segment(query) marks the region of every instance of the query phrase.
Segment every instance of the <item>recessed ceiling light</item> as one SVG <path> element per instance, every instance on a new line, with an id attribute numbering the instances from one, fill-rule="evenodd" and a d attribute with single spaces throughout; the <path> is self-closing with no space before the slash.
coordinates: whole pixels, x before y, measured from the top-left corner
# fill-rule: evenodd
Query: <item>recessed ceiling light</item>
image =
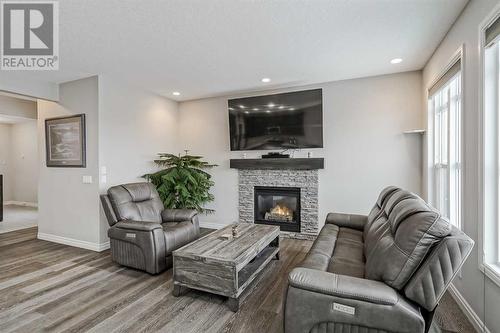
<path id="1" fill-rule="evenodd" d="M 398 64 L 402 62 L 403 60 L 400 58 L 395 58 L 391 60 L 390 63 L 393 64 Z"/>
<path id="2" fill-rule="evenodd" d="M 271 104 L 270 102 L 267 106 L 270 108 L 272 108 L 276 105 L 275 104 L 271 102 Z"/>
<path id="3" fill-rule="evenodd" d="M 264 83 L 268 83 L 272 80 L 271 79 L 266 77 L 267 78 L 263 78 L 260 80 Z"/>
<path id="4" fill-rule="evenodd" d="M 176 91 L 175 90 L 172 94 L 175 96 L 180 96 L 181 95 L 180 92 Z"/>

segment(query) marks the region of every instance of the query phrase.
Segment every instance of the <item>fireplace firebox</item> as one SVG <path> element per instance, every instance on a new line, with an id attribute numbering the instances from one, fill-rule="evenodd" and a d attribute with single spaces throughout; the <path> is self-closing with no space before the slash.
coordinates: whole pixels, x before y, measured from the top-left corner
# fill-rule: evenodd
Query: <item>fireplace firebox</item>
<path id="1" fill-rule="evenodd" d="M 254 222 L 260 224 L 264 224 L 280 226 L 280 230 L 285 231 L 300 232 L 301 227 L 300 218 L 301 214 L 300 203 L 300 188 L 292 187 L 270 187 L 254 186 Z"/>

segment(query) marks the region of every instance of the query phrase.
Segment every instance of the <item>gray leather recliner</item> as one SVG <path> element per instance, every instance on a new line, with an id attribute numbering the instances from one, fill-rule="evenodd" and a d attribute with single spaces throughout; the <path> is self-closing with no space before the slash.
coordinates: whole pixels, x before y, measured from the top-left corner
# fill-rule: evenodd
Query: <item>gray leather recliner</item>
<path id="1" fill-rule="evenodd" d="M 286 295 L 284 325 L 286 333 L 311 332 L 385 332 L 420 333 L 428 331 L 434 311 L 439 301 L 473 248 L 473 240 L 453 226 L 436 211 L 416 195 L 395 187 L 388 187 L 382 191 L 375 205 L 368 216 L 360 215 L 329 213 L 323 228 L 304 261 L 289 274 L 289 283 Z"/>
<path id="2" fill-rule="evenodd" d="M 110 227 L 108 233 L 110 240 L 112 260 L 122 265 L 142 270 L 152 274 L 157 274 L 172 266 L 172 252 L 198 238 L 200 233 L 197 211 L 188 209 L 165 209 L 163 204 L 154 185 L 150 183 L 132 183 L 111 187 L 106 195 L 101 195 L 101 201 Z"/>

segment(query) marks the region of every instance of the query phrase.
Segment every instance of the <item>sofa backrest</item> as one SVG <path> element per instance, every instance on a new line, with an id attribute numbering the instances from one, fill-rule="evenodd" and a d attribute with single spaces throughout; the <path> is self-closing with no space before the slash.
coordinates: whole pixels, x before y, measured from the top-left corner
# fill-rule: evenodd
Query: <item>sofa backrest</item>
<path id="1" fill-rule="evenodd" d="M 375 233 L 380 227 L 381 220 L 378 219 L 383 212 L 383 209 L 387 203 L 388 199 L 396 192 L 402 190 L 395 186 L 388 186 L 382 190 L 374 206 L 368 215 L 367 222 L 364 228 L 363 235 L 364 240 L 365 238 L 365 255 L 367 251 L 367 247 L 371 247 L 375 244 L 369 244 L 369 242 L 366 242 L 367 236 L 370 233 Z M 369 241 L 371 240 L 375 241 L 379 238 L 375 237 L 370 237 Z"/>
<path id="2" fill-rule="evenodd" d="M 144 182 L 145 183 L 135 183 L 119 185 L 109 188 L 108 193 L 108 197 L 118 221 L 127 220 L 155 222 L 161 223 L 161 213 L 164 208 L 163 204 L 155 187 L 153 184 Z"/>
<path id="3" fill-rule="evenodd" d="M 366 263 L 365 268 L 365 278 L 382 281 L 396 289 L 401 290 L 419 267 L 434 245 L 450 234 L 451 226 L 440 214 L 415 194 L 404 190 L 396 189 L 386 198 L 386 202 L 382 204 L 381 211 L 367 227 L 365 238 L 366 245 L 365 250 Z"/>
<path id="4" fill-rule="evenodd" d="M 406 297 L 412 300 L 429 311 L 433 311 L 446 290 L 472 250 L 475 242 L 463 232 L 452 225 L 451 233 L 435 246 L 419 268 L 411 278 L 404 288 L 404 293 Z"/>

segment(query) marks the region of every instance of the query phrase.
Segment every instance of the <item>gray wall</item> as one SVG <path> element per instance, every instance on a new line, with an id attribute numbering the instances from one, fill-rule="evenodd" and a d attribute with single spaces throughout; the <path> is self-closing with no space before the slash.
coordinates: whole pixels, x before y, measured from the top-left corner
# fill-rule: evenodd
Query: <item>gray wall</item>
<path id="1" fill-rule="evenodd" d="M 8 116 L 24 118 L 29 119 L 37 119 L 37 106 L 35 101 L 27 100 L 16 98 L 10 96 L 2 95 L 0 92 L 0 115 L 4 115 Z"/>
<path id="2" fill-rule="evenodd" d="M 0 123 L 0 174 L 3 174 L 3 200 L 8 201 L 12 200 L 12 182 L 10 161 L 11 141 L 11 130 L 12 126 L 9 124 L 4 124 Z"/>
<path id="3" fill-rule="evenodd" d="M 47 235 L 54 241 L 69 241 L 71 245 L 100 249 L 106 246 L 108 226 L 99 201 L 99 194 L 105 192 L 110 186 L 122 183 L 144 181 L 140 176 L 156 169 L 152 162 L 158 152 L 176 152 L 177 126 L 177 103 L 173 101 L 111 79 L 105 76 L 94 77 L 60 84 L 60 103 L 39 100 L 38 136 L 40 141 L 39 233 Z M 44 120 L 48 118 L 79 113 L 86 113 L 87 139 L 87 168 L 46 168 L 45 163 L 45 149 Z M 93 179 L 93 184 L 82 184 L 83 175 L 90 175 Z M 105 166 L 106 172 L 102 172 Z"/>
<path id="4" fill-rule="evenodd" d="M 423 72 L 423 82 L 424 100 L 427 99 L 427 90 L 434 80 L 438 78 L 449 62 L 454 53 L 463 45 L 465 57 L 463 77 L 464 83 L 464 149 L 464 198 L 463 219 L 464 231 L 477 242 L 472 253 L 462 270 L 462 276 L 455 279 L 454 284 L 480 318 L 484 321 L 491 332 L 500 332 L 500 319 L 498 307 L 498 300 L 500 300 L 500 287 L 484 276 L 479 269 L 480 263 L 480 244 L 477 243 L 480 238 L 479 231 L 481 223 L 478 219 L 479 213 L 478 198 L 480 194 L 478 171 L 478 163 L 480 159 L 478 142 L 480 121 L 478 109 L 479 103 L 480 66 L 479 55 L 479 27 L 483 20 L 492 13 L 495 6 L 499 9 L 498 0 L 483 0 L 479 1 L 471 1 L 426 65 Z M 424 104 L 423 116 L 428 114 Z"/>
<path id="5" fill-rule="evenodd" d="M 37 203 L 38 185 L 38 165 L 37 128 L 36 124 L 37 114 L 37 107 L 35 101 L 20 99 L 0 93 L 0 117 L 5 116 L 18 122 L 10 124 L 8 123 L 0 124 L 0 173 L 4 174 L 4 201 L 18 201 L 32 203 Z"/>
<path id="6" fill-rule="evenodd" d="M 12 200 L 22 202 L 32 203 L 36 204 L 38 201 L 38 176 L 39 172 L 38 139 L 37 122 L 34 120 L 13 124 L 11 128 L 11 147 L 9 164 L 11 165 L 11 176 L 13 180 L 12 195 Z"/>
<path id="7" fill-rule="evenodd" d="M 404 135 L 403 131 L 422 127 L 422 117 L 421 88 L 422 84 L 420 71 L 336 82 L 292 89 L 323 88 L 324 149 L 312 150 L 315 157 L 325 157 L 326 168 L 320 172 L 319 193 L 320 226 L 322 225 L 327 213 L 333 211 L 367 213 L 374 203 L 381 189 L 388 185 L 398 185 L 418 193 L 421 191 L 421 137 L 417 135 Z M 189 149 L 191 153 L 205 156 L 207 160 L 220 165 L 212 171 L 216 185 L 213 190 L 216 200 L 210 207 L 215 209 L 216 213 L 202 218 L 202 223 L 217 225 L 228 224 L 238 219 L 238 192 L 237 171 L 229 168 L 229 158 L 241 158 L 241 152 L 230 152 L 227 101 L 228 97 L 221 97 L 184 102 L 179 104 L 179 133 L 187 133 L 179 136 L 179 149 Z M 248 158 L 260 156 L 264 151 L 247 152 Z M 296 156 L 307 156 L 307 150 L 302 150 Z"/>
<path id="8" fill-rule="evenodd" d="M 38 100 L 38 109 L 39 165 L 40 180 L 39 185 L 39 234 L 43 234 L 77 240 L 84 244 L 99 244 L 99 202 L 98 193 L 99 189 L 98 178 L 98 81 L 97 76 L 66 83 L 60 85 L 60 103 Z M 71 115 L 86 113 L 87 139 L 87 168 L 46 168 L 44 122 L 46 118 Z M 93 184 L 82 184 L 82 178 L 85 174 L 93 177 Z"/>
<path id="9" fill-rule="evenodd" d="M 100 189 L 102 194 L 111 186 L 124 183 L 145 181 L 141 176 L 156 169 L 153 162 L 158 152 L 164 152 L 177 153 L 177 102 L 142 90 L 105 76 L 99 76 L 99 157 L 100 173 L 106 169 L 106 175 L 101 174 Z M 107 240 L 106 232 L 109 226 L 101 209 L 101 243 Z"/>

